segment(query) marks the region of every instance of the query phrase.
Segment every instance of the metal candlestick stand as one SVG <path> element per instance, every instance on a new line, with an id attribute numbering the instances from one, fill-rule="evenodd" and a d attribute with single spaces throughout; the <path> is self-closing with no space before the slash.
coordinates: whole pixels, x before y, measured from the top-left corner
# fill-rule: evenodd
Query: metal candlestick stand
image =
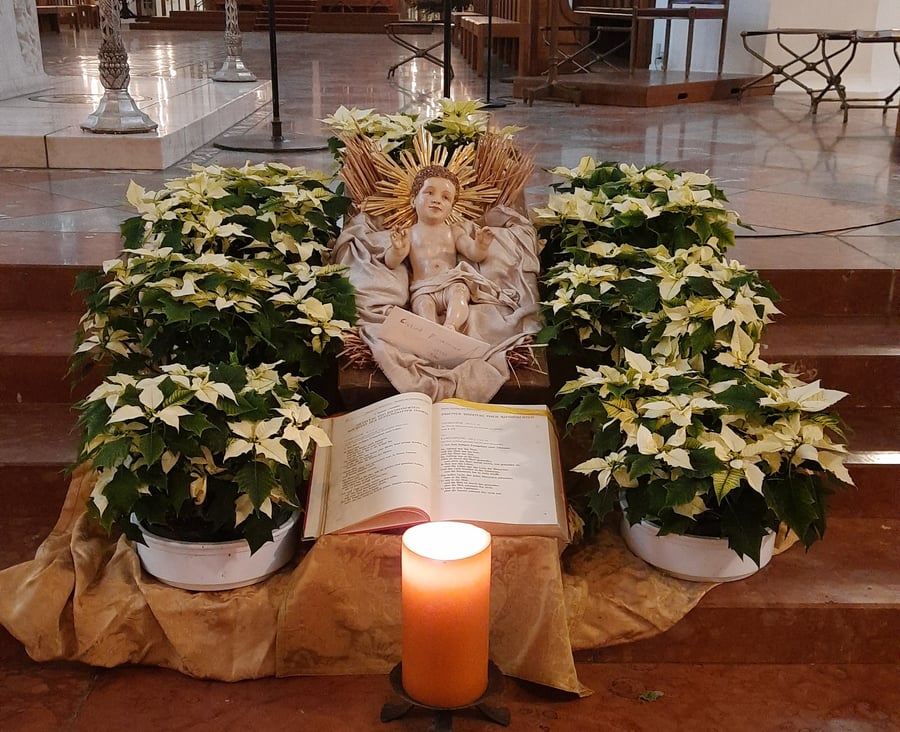
<path id="1" fill-rule="evenodd" d="M 127 52 L 122 41 L 119 0 L 101 0 L 99 5 L 101 33 L 101 45 L 98 53 L 100 78 L 105 91 L 95 111 L 81 124 L 81 128 L 92 133 L 127 134 L 153 132 L 159 125 L 138 108 L 129 93 L 130 71 Z"/>
<path id="2" fill-rule="evenodd" d="M 509 725 L 510 713 L 506 707 L 498 707 L 486 704 L 484 700 L 502 691 L 503 677 L 499 669 L 494 663 L 489 661 L 488 668 L 488 685 L 483 695 L 466 706 L 449 708 L 435 707 L 422 704 L 407 695 L 402 684 L 402 664 L 397 664 L 390 673 L 390 680 L 392 688 L 403 701 L 396 703 L 387 703 L 381 708 L 381 722 L 388 722 L 401 718 L 414 707 L 435 711 L 434 732 L 450 732 L 452 728 L 452 712 L 474 708 L 490 721 L 505 727 Z"/>
<path id="3" fill-rule="evenodd" d="M 214 81 L 231 82 L 240 82 L 255 81 L 257 77 L 246 66 L 241 58 L 242 50 L 242 37 L 239 25 L 239 14 L 237 0 L 225 0 L 225 30 L 226 58 L 221 68 L 211 77 Z"/>
<path id="4" fill-rule="evenodd" d="M 503 101 L 491 101 L 492 58 L 493 38 L 493 0 L 488 0 L 488 7 L 487 38 L 487 62 L 485 72 L 485 100 L 481 107 L 485 108 L 502 108 L 508 105 Z"/>
<path id="5" fill-rule="evenodd" d="M 444 38 L 443 43 L 443 96 L 447 99 L 451 99 L 451 85 L 452 77 L 451 54 L 452 6 L 452 0 L 444 0 L 443 7 Z"/>
<path id="6" fill-rule="evenodd" d="M 293 138 L 285 138 L 283 134 L 282 122 L 280 118 L 275 17 L 274 0 L 268 0 L 268 14 L 272 99 L 272 134 L 268 137 L 261 135 L 239 135 L 222 137 L 212 143 L 215 147 L 226 150 L 257 152 L 297 152 L 321 150 L 327 149 L 328 143 L 326 137 L 296 134 Z"/>

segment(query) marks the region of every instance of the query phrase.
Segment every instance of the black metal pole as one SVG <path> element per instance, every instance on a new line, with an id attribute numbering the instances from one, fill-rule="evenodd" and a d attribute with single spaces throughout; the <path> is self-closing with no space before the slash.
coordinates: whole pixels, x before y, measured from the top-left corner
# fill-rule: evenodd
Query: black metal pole
<path id="1" fill-rule="evenodd" d="M 277 45 L 275 23 L 275 5 L 274 0 L 268 0 L 268 15 L 270 59 L 272 94 L 272 108 L 273 112 L 272 129 L 272 137 L 276 140 L 283 140 L 282 123 L 280 119 L 280 108 L 278 76 Z"/>
<path id="2" fill-rule="evenodd" d="M 486 83 L 484 108 L 501 108 L 507 105 L 502 102 L 492 102 L 491 97 L 492 59 L 493 34 L 492 31 L 493 9 L 493 0 L 488 0 L 487 46 L 487 54 L 485 74 L 485 85 Z"/>
<path id="3" fill-rule="evenodd" d="M 443 10 L 444 14 L 443 68 L 443 96 L 448 99 L 451 98 L 451 84 L 452 76 L 451 53 L 452 6 L 452 0 L 444 0 Z"/>
<path id="4" fill-rule="evenodd" d="M 222 136 L 212 143 L 219 149 L 267 153 L 272 152 L 300 152 L 324 150 L 328 148 L 328 139 L 322 136 L 294 133 L 291 138 L 284 138 L 282 121 L 280 117 L 280 109 L 275 12 L 274 0 L 268 0 L 268 18 L 272 103 L 272 115 L 271 136 L 251 134 L 246 135 Z"/>

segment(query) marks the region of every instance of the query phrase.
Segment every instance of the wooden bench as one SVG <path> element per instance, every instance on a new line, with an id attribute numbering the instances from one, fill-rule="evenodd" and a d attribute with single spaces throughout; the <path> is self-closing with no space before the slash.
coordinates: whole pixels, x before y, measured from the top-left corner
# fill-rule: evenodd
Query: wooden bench
<path id="1" fill-rule="evenodd" d="M 42 21 L 54 32 L 59 33 L 61 24 L 64 23 L 73 26 L 76 32 L 80 30 L 80 11 L 79 6 L 75 5 L 61 4 L 49 4 L 37 3 L 36 8 L 40 25 Z"/>
<path id="2" fill-rule="evenodd" d="M 488 0 L 475 0 L 473 14 L 463 15 L 459 18 L 459 40 L 461 53 L 469 66 L 475 70 L 478 76 L 483 76 L 485 53 L 499 52 L 503 61 L 518 69 L 517 57 L 520 45 L 520 39 L 525 28 L 519 16 L 519 0 L 494 0 L 493 7 L 489 8 Z M 487 48 L 488 29 L 489 21 L 491 26 L 492 48 Z M 488 15 L 488 9 L 493 11 L 492 16 Z"/>
<path id="3" fill-rule="evenodd" d="M 100 28 L 100 18 L 99 7 L 96 2 L 79 2 L 77 6 L 79 23 L 87 28 Z"/>

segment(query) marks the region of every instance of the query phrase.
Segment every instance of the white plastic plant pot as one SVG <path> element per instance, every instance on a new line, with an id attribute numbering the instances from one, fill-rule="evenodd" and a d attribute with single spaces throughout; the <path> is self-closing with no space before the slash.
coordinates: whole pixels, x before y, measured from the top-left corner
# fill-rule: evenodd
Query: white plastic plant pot
<path id="1" fill-rule="evenodd" d="M 762 540 L 759 566 L 747 556 L 741 557 L 728 547 L 728 539 L 673 534 L 659 535 L 657 526 L 646 520 L 632 526 L 623 514 L 621 531 L 626 544 L 634 554 L 648 563 L 680 579 L 707 582 L 728 582 L 742 579 L 750 576 L 768 564 L 772 556 L 776 537 L 774 532 L 769 532 Z"/>
<path id="2" fill-rule="evenodd" d="M 191 542 L 168 539 L 149 532 L 140 524 L 147 545 L 136 543 L 137 552 L 145 571 L 160 581 L 177 588 L 200 591 L 228 590 L 261 582 L 282 567 L 294 557 L 299 540 L 299 512 L 295 512 L 285 524 L 273 531 L 273 541 L 266 543 L 251 555 L 249 546 L 244 539 L 222 542 Z"/>

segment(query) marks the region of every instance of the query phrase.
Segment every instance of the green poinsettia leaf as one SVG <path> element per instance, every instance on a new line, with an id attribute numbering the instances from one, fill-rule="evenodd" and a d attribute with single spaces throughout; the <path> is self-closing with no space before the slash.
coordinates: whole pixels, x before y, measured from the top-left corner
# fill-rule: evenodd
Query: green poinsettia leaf
<path id="1" fill-rule="evenodd" d="M 780 520 L 796 533 L 807 548 L 822 536 L 825 530 L 825 498 L 832 492 L 818 475 L 805 474 L 794 471 L 788 477 L 780 476 L 770 476 L 763 484 L 763 493 L 768 504 Z"/>
<path id="2" fill-rule="evenodd" d="M 704 277 L 687 277 L 686 280 L 690 289 L 694 294 L 702 297 L 713 298 L 720 297 L 718 290 L 716 288 L 712 279 Z"/>
<path id="3" fill-rule="evenodd" d="M 180 417 L 179 421 L 182 432 L 200 436 L 208 429 L 217 427 L 216 425 L 207 418 L 206 415 L 200 412 L 196 412 L 185 416 Z"/>
<path id="4" fill-rule="evenodd" d="M 720 520 L 722 535 L 727 538 L 731 549 L 741 557 L 747 556 L 759 566 L 762 540 L 767 533 L 763 523 L 765 511 L 765 504 L 761 501 L 757 511 L 753 511 L 751 506 L 745 501 L 741 501 L 740 505 L 736 507 L 732 501 L 724 501 L 721 506 Z"/>
<path id="5" fill-rule="evenodd" d="M 628 298 L 628 303 L 633 310 L 643 313 L 654 311 L 658 307 L 659 299 L 659 290 L 657 284 L 651 280 L 643 280 L 634 278 L 620 280 L 614 283 L 614 287 Z"/>
<path id="6" fill-rule="evenodd" d="M 652 474 L 657 463 L 656 457 L 652 455 L 638 455 L 630 462 L 629 471 L 629 477 L 633 479 L 639 478 L 643 476 Z"/>
<path id="7" fill-rule="evenodd" d="M 272 541 L 272 536 L 273 522 L 264 520 L 269 517 L 260 517 L 256 515 L 251 515 L 242 524 L 242 533 L 250 548 L 251 555 L 268 542 Z"/>
<path id="8" fill-rule="evenodd" d="M 623 436 L 617 423 L 612 423 L 595 432 L 592 441 L 591 449 L 593 455 L 603 456 L 619 450 L 622 444 Z"/>
<path id="9" fill-rule="evenodd" d="M 715 396 L 715 400 L 727 407 L 733 412 L 752 414 L 758 409 L 759 400 L 765 395 L 759 388 L 749 384 L 744 383 L 742 384 L 735 384 L 729 387 Z"/>
<path id="10" fill-rule="evenodd" d="M 174 251 L 178 252 L 182 250 L 182 246 L 183 236 L 181 232 L 181 223 L 178 221 L 164 222 L 162 228 L 165 233 L 162 240 L 161 247 L 171 247 Z"/>
<path id="11" fill-rule="evenodd" d="M 690 355 L 701 354 L 711 349 L 715 344 L 715 331 L 711 322 L 705 320 L 691 333 L 688 339 L 689 351 Z"/>
<path id="12" fill-rule="evenodd" d="M 123 238 L 125 249 L 134 249 L 139 248 L 143 245 L 144 228 L 145 222 L 141 216 L 135 216 L 124 220 L 120 226 L 120 230 Z"/>
<path id="13" fill-rule="evenodd" d="M 707 481 L 687 476 L 682 476 L 666 483 L 666 501 L 669 506 L 679 506 L 690 503 L 696 496 L 701 495 L 706 492 L 709 486 Z"/>
<path id="14" fill-rule="evenodd" d="M 165 393 L 171 388 L 171 392 L 167 394 L 161 406 L 166 407 L 185 404 L 193 398 L 194 394 L 192 390 L 179 387 L 172 382 L 163 382 L 162 388 Z"/>
<path id="15" fill-rule="evenodd" d="M 727 467 L 726 469 L 713 473 L 712 476 L 713 487 L 717 498 L 721 503 L 728 494 L 739 486 L 744 476 L 743 470 L 735 468 Z"/>
<path id="16" fill-rule="evenodd" d="M 94 468 L 112 468 L 122 463 L 128 455 L 132 443 L 131 438 L 126 436 L 104 443 L 94 455 L 92 459 L 92 464 Z"/>
<path id="17" fill-rule="evenodd" d="M 615 509 L 618 504 L 618 489 L 611 485 L 601 490 L 595 490 L 591 492 L 588 501 L 588 509 L 600 522 L 609 513 Z"/>
<path id="18" fill-rule="evenodd" d="M 275 475 L 267 463 L 257 460 L 253 460 L 242 466 L 234 476 L 241 492 L 247 494 L 254 508 L 258 509 L 278 485 Z"/>
<path id="19" fill-rule="evenodd" d="M 717 458 L 713 449 L 709 448 L 700 448 L 690 450 L 690 460 L 695 477 L 708 477 L 723 469 L 723 463 Z"/>
<path id="20" fill-rule="evenodd" d="M 139 496 L 140 479 L 130 470 L 120 466 L 113 478 L 103 489 L 103 496 L 107 499 L 108 504 L 101 517 L 101 523 L 108 531 L 118 516 L 128 516 Z"/>
<path id="21" fill-rule="evenodd" d="M 172 324 L 180 322 L 190 322 L 197 309 L 196 305 L 166 298 L 159 301 L 158 305 L 160 306 L 168 324 Z"/>
<path id="22" fill-rule="evenodd" d="M 582 397 L 575 407 L 569 415 L 567 422 L 569 426 L 585 422 L 592 422 L 596 420 L 605 418 L 607 414 L 603 401 L 599 395 L 592 391 L 586 393 L 582 393 Z"/>
<path id="23" fill-rule="evenodd" d="M 166 442 L 161 430 L 157 428 L 143 434 L 139 440 L 139 448 L 142 455 L 148 465 L 155 465 L 160 459 L 166 449 Z"/>

